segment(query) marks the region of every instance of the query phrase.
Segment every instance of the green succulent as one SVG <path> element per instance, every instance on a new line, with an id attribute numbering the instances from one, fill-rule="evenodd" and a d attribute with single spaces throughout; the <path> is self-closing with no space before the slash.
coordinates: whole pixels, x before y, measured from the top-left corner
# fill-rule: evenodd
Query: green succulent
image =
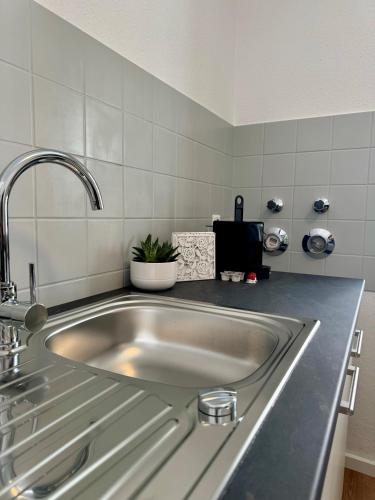
<path id="1" fill-rule="evenodd" d="M 155 263 L 159 263 L 172 262 L 176 261 L 180 253 L 177 252 L 178 247 L 174 248 L 169 242 L 164 242 L 160 245 L 158 237 L 154 242 L 150 233 L 145 240 L 140 242 L 140 246 L 138 248 L 137 246 L 133 247 L 134 261 L 140 262 Z"/>

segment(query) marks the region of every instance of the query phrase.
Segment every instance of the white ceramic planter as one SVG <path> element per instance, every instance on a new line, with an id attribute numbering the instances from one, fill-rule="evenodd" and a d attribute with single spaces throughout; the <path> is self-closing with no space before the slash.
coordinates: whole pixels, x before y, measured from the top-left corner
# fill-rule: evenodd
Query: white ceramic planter
<path id="1" fill-rule="evenodd" d="M 135 287 L 145 290 L 164 290 L 172 287 L 176 283 L 177 277 L 177 262 L 155 263 L 150 263 L 131 261 L 130 274 L 130 280 Z"/>

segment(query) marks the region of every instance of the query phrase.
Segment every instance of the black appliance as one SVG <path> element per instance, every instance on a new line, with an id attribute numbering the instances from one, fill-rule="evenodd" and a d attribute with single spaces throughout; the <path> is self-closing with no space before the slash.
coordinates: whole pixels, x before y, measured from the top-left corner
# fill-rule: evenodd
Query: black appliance
<path id="1" fill-rule="evenodd" d="M 225 271 L 258 272 L 262 269 L 263 239 L 264 226 L 263 222 L 247 222 L 246 221 L 213 221 L 213 230 L 216 234 L 216 276 L 220 279 L 220 272 Z"/>

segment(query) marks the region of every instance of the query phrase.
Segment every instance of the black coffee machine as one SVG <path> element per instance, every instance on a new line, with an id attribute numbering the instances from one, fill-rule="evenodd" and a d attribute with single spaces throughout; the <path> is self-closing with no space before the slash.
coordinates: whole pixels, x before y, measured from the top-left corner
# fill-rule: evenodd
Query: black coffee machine
<path id="1" fill-rule="evenodd" d="M 213 230 L 216 235 L 216 277 L 220 279 L 220 272 L 227 271 L 236 271 L 245 272 L 245 276 L 250 272 L 256 272 L 258 279 L 268 278 L 270 267 L 262 265 L 264 223 L 256 221 L 243 221 L 243 208 L 244 204 L 242 196 L 238 195 L 235 199 L 235 221 L 219 221 L 217 220 L 213 222 Z"/>

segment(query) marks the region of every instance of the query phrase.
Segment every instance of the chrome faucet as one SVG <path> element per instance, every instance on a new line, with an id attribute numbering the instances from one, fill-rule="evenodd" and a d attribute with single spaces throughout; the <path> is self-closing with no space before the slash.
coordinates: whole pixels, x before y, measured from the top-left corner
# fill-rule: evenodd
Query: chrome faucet
<path id="1" fill-rule="evenodd" d="M 53 163 L 63 166 L 72 172 L 81 180 L 88 194 L 93 210 L 103 210 L 102 198 L 96 181 L 84 165 L 71 155 L 59 151 L 42 149 L 25 153 L 14 159 L 4 170 L 0 176 L 0 354 L 15 352 L 20 347 L 19 330 L 18 326 L 23 326 L 28 332 L 35 332 L 41 329 L 47 320 L 48 315 L 45 306 L 36 302 L 35 293 L 35 275 L 34 264 L 29 264 L 30 290 L 30 302 L 17 302 L 17 288 L 10 275 L 9 226 L 8 206 L 10 193 L 16 181 L 23 172 L 35 165 L 46 163 Z"/>

